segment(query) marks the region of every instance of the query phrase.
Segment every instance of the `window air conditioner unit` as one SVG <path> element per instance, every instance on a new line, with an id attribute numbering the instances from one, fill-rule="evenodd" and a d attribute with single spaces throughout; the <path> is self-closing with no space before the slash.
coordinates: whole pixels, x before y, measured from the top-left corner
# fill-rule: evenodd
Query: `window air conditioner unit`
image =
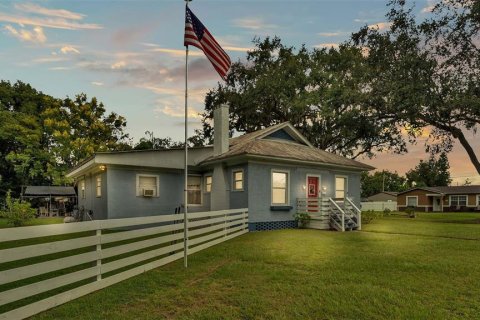
<path id="1" fill-rule="evenodd" d="M 143 196 L 146 197 L 153 197 L 155 193 L 155 190 L 153 189 L 143 189 Z"/>

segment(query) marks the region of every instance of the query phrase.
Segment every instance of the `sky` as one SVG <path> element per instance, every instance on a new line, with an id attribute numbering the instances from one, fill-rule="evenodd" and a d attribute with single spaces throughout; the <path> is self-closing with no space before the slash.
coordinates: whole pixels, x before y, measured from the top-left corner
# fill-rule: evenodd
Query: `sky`
<path id="1" fill-rule="evenodd" d="M 128 132 L 134 142 L 145 136 L 145 131 L 153 132 L 156 137 L 170 136 L 175 140 L 183 140 L 183 133 L 185 49 L 183 45 L 184 19 L 184 0 L 101 0 L 74 1 L 45 0 L 41 1 L 0 1 L 0 79 L 30 83 L 36 89 L 55 97 L 62 98 L 84 92 L 90 97 L 94 96 L 104 103 L 108 112 L 115 112 L 126 117 Z M 308 47 L 334 47 L 348 38 L 350 34 L 365 25 L 385 28 L 386 1 L 375 0 L 335 1 L 311 1 L 193 0 L 190 7 L 234 61 L 245 58 L 254 37 L 279 36 L 285 44 L 298 47 L 304 44 Z M 189 116 L 190 132 L 199 127 L 205 94 L 221 80 L 201 51 L 191 46 L 189 58 Z M 373 159 L 359 159 L 380 169 L 387 169 L 402 174 L 416 165 L 420 159 L 427 159 L 422 143 L 410 147 L 407 155 L 382 154 Z M 469 178 L 480 185 L 480 179 L 461 146 L 455 146 L 449 157 L 454 184 Z M 415 10 L 419 18 L 428 15 L 433 1 L 415 1 Z M 480 138 L 469 135 L 476 151 L 480 155 Z"/>

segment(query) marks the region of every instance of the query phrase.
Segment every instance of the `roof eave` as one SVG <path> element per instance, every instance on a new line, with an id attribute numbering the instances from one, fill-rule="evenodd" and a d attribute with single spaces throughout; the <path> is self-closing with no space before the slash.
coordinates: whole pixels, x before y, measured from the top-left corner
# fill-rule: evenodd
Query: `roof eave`
<path id="1" fill-rule="evenodd" d="M 366 171 L 374 170 L 375 168 L 366 164 L 364 167 L 356 166 L 352 166 L 313 161 L 300 160 L 288 158 L 276 157 L 267 156 L 253 155 L 246 153 L 243 153 L 236 155 L 219 159 L 207 160 L 199 164 L 200 166 L 215 164 L 242 157 L 244 157 L 248 160 L 268 160 L 272 161 L 292 163 L 309 165 L 327 167 L 349 170 L 361 172 Z"/>

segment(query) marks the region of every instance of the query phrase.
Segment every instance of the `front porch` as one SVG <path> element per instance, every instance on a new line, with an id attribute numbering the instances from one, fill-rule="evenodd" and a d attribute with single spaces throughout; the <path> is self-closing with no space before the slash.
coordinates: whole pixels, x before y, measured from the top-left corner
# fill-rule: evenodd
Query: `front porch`
<path id="1" fill-rule="evenodd" d="M 325 230 L 327 229 L 331 229 L 344 232 L 345 231 L 361 230 L 361 211 L 353 202 L 350 198 L 338 199 L 323 197 L 316 198 L 312 197 L 307 198 L 297 198 L 297 202 L 296 213 L 306 213 L 310 215 L 311 219 L 307 226 L 308 228 Z"/>

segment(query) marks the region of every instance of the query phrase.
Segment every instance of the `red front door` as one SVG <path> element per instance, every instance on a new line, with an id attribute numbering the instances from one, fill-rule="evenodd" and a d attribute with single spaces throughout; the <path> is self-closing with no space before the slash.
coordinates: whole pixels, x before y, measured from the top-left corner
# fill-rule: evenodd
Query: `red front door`
<path id="1" fill-rule="evenodd" d="M 319 178 L 317 177 L 311 177 L 309 176 L 307 180 L 308 182 L 307 190 L 307 194 L 308 198 L 317 198 L 318 196 Z"/>
<path id="2" fill-rule="evenodd" d="M 318 212 L 319 208 L 318 193 L 319 189 L 319 178 L 317 177 L 308 176 L 307 179 L 307 186 L 308 208 L 308 212 Z"/>

